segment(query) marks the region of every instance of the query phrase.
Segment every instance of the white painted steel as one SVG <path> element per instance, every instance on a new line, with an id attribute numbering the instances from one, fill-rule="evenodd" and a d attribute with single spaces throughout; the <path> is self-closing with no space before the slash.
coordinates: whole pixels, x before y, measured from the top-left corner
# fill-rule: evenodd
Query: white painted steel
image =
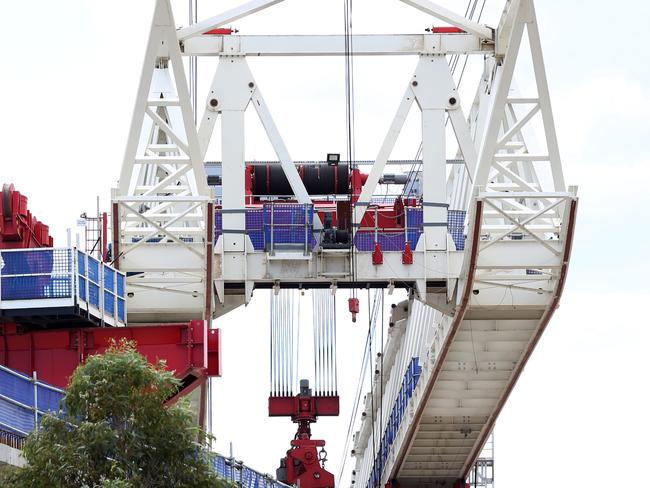
<path id="1" fill-rule="evenodd" d="M 560 163 L 532 0 L 508 2 L 502 22 L 510 34 L 499 38 L 504 54 L 503 60 L 487 60 L 485 73 L 470 114 L 470 130 L 474 146 L 479 148 L 475 174 L 467 174 L 464 166 L 453 167 L 447 189 L 452 208 L 468 208 L 465 199 L 471 195 L 467 222 L 468 228 L 463 267 L 451 302 L 446 303 L 437 296 L 426 295 L 428 302 L 438 310 L 414 301 L 410 303 L 405 337 L 395 358 L 401 354 L 422 359 L 423 371 L 382 470 L 380 485 L 396 477 L 403 487 L 451 483 L 465 477 L 481 450 L 505 401 L 559 302 L 569 262 L 577 200 L 575 187 L 566 190 Z M 517 94 L 512 79 L 524 31 L 528 33 L 537 88 L 534 94 Z M 367 441 L 356 448 L 356 484 L 366 486 L 375 460 Z M 528 151 L 531 124 L 540 113 L 543 120 L 545 153 L 533 154 Z M 377 408 L 389 411 L 395 399 L 395 390 L 388 388 Z M 401 380 L 406 364 L 396 359 L 390 363 L 391 373 Z M 358 439 L 370 439 L 368 422 L 363 420 Z M 375 426 L 375 439 L 381 439 L 386 423 Z M 420 345 L 419 351 L 411 347 L 412 342 Z"/>
<path id="2" fill-rule="evenodd" d="M 493 40 L 493 31 L 489 27 L 483 26 L 449 10 L 428 0 L 401 0 L 402 2 L 420 10 L 448 23 L 474 34 L 484 39 Z"/>
<path id="3" fill-rule="evenodd" d="M 212 261 L 206 253 L 206 212 L 212 196 L 207 183 L 189 99 L 189 94 L 169 0 L 157 0 L 140 83 L 118 187 L 112 193 L 114 225 L 114 260 L 121 270 L 131 274 L 127 280 L 127 292 L 131 295 L 128 320 L 132 322 L 164 322 L 202 318 L 204 313 L 207 270 Z M 167 253 L 173 248 L 174 260 L 156 255 Z M 162 264 L 152 266 L 157 261 Z"/>
<path id="4" fill-rule="evenodd" d="M 246 56 L 313 56 L 346 54 L 343 36 L 203 36 L 204 32 L 276 4 L 280 0 L 253 0 L 220 15 L 176 31 L 167 0 L 158 0 L 120 183 L 113 197 L 119 213 L 120 268 L 145 273 L 129 280 L 130 310 L 140 320 L 167 317 L 193 318 L 203 310 L 206 271 L 214 264 L 214 291 L 225 312 L 250 299 L 254 287 L 333 285 L 353 277 L 360 283 L 414 287 L 414 302 L 396 307 L 373 396 L 367 397 L 365 419 L 354 441 L 357 459 L 356 482 L 364 488 L 374 460 L 369 443 L 380 438 L 409 361 L 419 356 L 423 370 L 383 469 L 382 483 L 397 477 L 403 486 L 448 482 L 464 477 L 481 448 L 502 405 L 559 300 L 567 269 L 577 194 L 564 181 L 532 0 L 508 0 L 497 31 L 470 21 L 427 0 L 401 1 L 467 32 L 460 34 L 354 36 L 352 55 L 410 54 L 420 57 L 353 213 L 358 224 L 372 198 L 413 102 L 420 108 L 423 140 L 422 174 L 424 233 L 409 265 L 403 265 L 401 252 L 385 252 L 383 265 L 373 265 L 370 253 L 357 253 L 353 261 L 348 249 L 318 249 L 304 253 L 255 251 L 244 231 L 244 112 L 252 101 L 299 203 L 311 202 L 246 61 Z M 202 165 L 218 115 L 222 117 L 223 228 L 229 230 L 216 241 L 213 261 L 205 256 L 206 202 L 210 201 Z M 181 60 L 182 55 L 220 56 L 199 129 L 194 128 Z M 484 69 L 468 119 L 463 115 L 445 54 L 484 54 Z M 528 35 L 536 87 L 532 93 L 518 93 L 512 80 L 524 32 Z M 468 210 L 466 251 L 455 251 L 446 228 L 447 210 Z M 458 141 L 463 164 L 454 165 L 447 177 L 445 154 L 445 118 L 448 114 Z M 543 147 L 530 152 L 531 128 L 540 117 L 544 131 Z M 161 242 L 145 242 L 159 235 Z M 133 241 L 141 230 L 144 239 Z"/>
<path id="5" fill-rule="evenodd" d="M 250 56 L 338 56 L 345 55 L 345 35 L 222 35 L 220 36 L 199 36 L 186 40 L 183 45 L 183 55 L 201 56 L 245 55 Z M 470 34 L 432 34 L 374 35 L 352 35 L 353 56 L 396 55 L 439 54 L 445 55 L 458 54 L 480 54 L 493 52 L 494 44 L 482 41 L 480 37 Z"/>
<path id="6" fill-rule="evenodd" d="M 571 207 L 575 197 L 560 197 L 561 213 L 555 236 L 546 240 L 559 244 L 560 251 L 540 269 L 529 268 L 521 261 L 508 265 L 492 266 L 493 251 L 503 244 L 509 248 L 505 253 L 523 256 L 534 256 L 545 247 L 533 237 L 534 231 L 529 231 L 520 239 L 505 241 L 485 228 L 486 217 L 478 216 L 480 239 L 469 248 L 476 256 L 468 305 L 464 308 L 460 299 L 456 303 L 456 314 L 447 315 L 415 300 L 397 307 L 408 307 L 408 319 L 395 319 L 395 331 L 405 326 L 404 338 L 398 344 L 390 334 L 386 349 L 398 348 L 384 357 L 384 365 L 390 376 L 382 401 L 376 401 L 375 417 L 384 419 L 374 424 L 375 438 L 378 443 L 387 425 L 386 413 L 390 413 L 408 361 L 413 357 L 420 357 L 423 371 L 384 467 L 381 485 L 392 478 L 397 478 L 402 486 L 420 486 L 437 482 L 452 482 L 466 475 L 493 426 L 493 422 L 557 303 L 563 280 L 561 268 L 567 262 L 571 236 L 566 229 L 572 227 Z M 370 442 L 372 427 L 367 419 L 372 417 L 368 411 L 356 437 L 356 482 L 365 487 L 374 459 Z M 479 195 L 477 201 L 486 202 L 490 199 Z M 488 246 L 489 252 L 481 252 Z"/>

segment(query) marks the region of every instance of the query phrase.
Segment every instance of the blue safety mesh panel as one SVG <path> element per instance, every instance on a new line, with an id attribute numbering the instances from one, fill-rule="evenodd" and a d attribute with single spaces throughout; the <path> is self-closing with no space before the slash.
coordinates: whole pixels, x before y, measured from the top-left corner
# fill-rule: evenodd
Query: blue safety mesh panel
<path id="1" fill-rule="evenodd" d="M 416 248 L 423 230 L 423 215 L 422 208 L 407 207 L 406 209 L 407 217 L 406 221 L 408 229 L 408 235 L 409 243 L 412 249 Z"/>
<path id="2" fill-rule="evenodd" d="M 316 244 L 313 234 L 313 209 L 310 205 L 298 204 L 268 204 L 263 207 L 264 212 L 263 221 L 264 226 L 265 246 L 267 250 L 278 247 L 304 248 L 306 246 L 310 251 Z"/>
<path id="3" fill-rule="evenodd" d="M 100 290 L 99 286 L 89 281 L 88 288 L 88 295 L 89 297 L 88 302 L 97 308 L 99 308 L 100 302 Z"/>
<path id="4" fill-rule="evenodd" d="M 29 377 L 2 367 L 0 371 L 0 428 L 21 434 L 29 433 L 34 427 L 34 410 L 35 398 L 34 384 Z M 58 412 L 61 407 L 63 392 L 57 389 L 53 389 L 42 383 L 38 383 L 36 393 L 37 397 L 38 409 L 43 412 Z"/>
<path id="5" fill-rule="evenodd" d="M 382 250 L 389 251 L 403 251 L 405 244 L 405 236 L 403 232 L 399 231 L 400 232 L 391 232 L 379 233 L 378 239 Z"/>
<path id="6" fill-rule="evenodd" d="M 125 320 L 125 303 L 124 299 L 120 298 L 118 298 L 117 305 L 117 316 L 118 320 L 124 322 Z"/>
<path id="7" fill-rule="evenodd" d="M 264 213 L 263 209 L 250 209 L 246 211 L 246 229 L 255 250 L 263 250 L 265 246 L 264 235 Z"/>
<path id="8" fill-rule="evenodd" d="M 77 269 L 79 274 L 82 275 L 86 275 L 86 265 L 85 256 L 86 256 L 83 252 L 79 251 L 77 251 Z"/>
<path id="9" fill-rule="evenodd" d="M 376 236 L 374 230 L 361 230 L 356 233 L 354 240 L 355 247 L 360 251 L 365 252 L 370 252 L 374 251 L 375 245 L 375 239 L 380 245 L 382 252 L 398 251 L 403 252 L 407 238 L 411 249 L 415 249 L 422 233 L 422 209 L 418 208 L 406 207 L 407 217 L 407 226 L 406 233 L 402 230 L 383 231 L 380 229 Z"/>
<path id="10" fill-rule="evenodd" d="M 99 309 L 100 303 L 100 289 L 99 285 L 100 281 L 100 265 L 99 261 L 89 256 L 88 257 L 88 276 L 89 280 L 88 287 L 88 300 L 90 304 Z"/>
<path id="11" fill-rule="evenodd" d="M 221 209 L 216 209 L 215 211 L 214 230 L 214 243 L 215 245 L 217 241 L 220 236 L 221 236 L 223 227 L 222 222 L 223 222 L 222 217 Z"/>
<path id="12" fill-rule="evenodd" d="M 121 297 L 125 297 L 125 277 L 122 275 L 118 273 L 117 276 L 117 295 Z"/>
<path id="13" fill-rule="evenodd" d="M 110 268 L 106 266 L 103 266 L 104 280 L 104 288 L 113 292 L 115 291 L 115 271 Z"/>
<path id="14" fill-rule="evenodd" d="M 366 487 L 371 488 L 379 486 L 386 460 L 390 452 L 391 445 L 394 441 L 407 408 L 410 399 L 418 383 L 421 373 L 421 368 L 418 357 L 413 357 L 407 366 L 400 389 L 394 404 L 384 432 L 381 438 Z"/>
<path id="15" fill-rule="evenodd" d="M 464 228 L 465 219 L 466 215 L 466 211 L 460 210 L 448 210 L 448 230 L 455 244 L 457 250 L 464 250 L 465 243 Z"/>
<path id="16" fill-rule="evenodd" d="M 213 466 L 216 473 L 220 478 L 231 481 L 234 485 L 246 488 L 287 488 L 287 485 L 279 482 L 267 475 L 262 474 L 244 465 L 240 462 L 216 454 L 213 461 Z"/>
<path id="17" fill-rule="evenodd" d="M 85 254 L 80 251 L 77 251 L 77 263 L 78 285 L 78 295 L 82 300 L 86 301 L 87 286 L 86 273 L 86 265 Z"/>
<path id="18" fill-rule="evenodd" d="M 72 255 L 69 249 L 49 249 L 6 251 L 0 252 L 0 257 L 3 262 L 1 284 L 1 300 L 51 299 L 72 297 L 73 288 L 72 267 Z"/>
<path id="19" fill-rule="evenodd" d="M 98 284 L 100 283 L 100 265 L 99 261 L 89 256 L 88 257 L 88 276 L 90 280 Z"/>
<path id="20" fill-rule="evenodd" d="M 104 293 L 104 313 L 107 315 L 112 316 L 114 315 L 114 311 L 115 305 L 114 303 L 115 297 L 111 292 L 105 290 Z"/>
<path id="21" fill-rule="evenodd" d="M 87 282 L 86 281 L 83 277 L 79 276 L 78 282 L 79 284 L 79 288 L 78 295 L 82 300 L 86 301 L 87 286 Z"/>
<path id="22" fill-rule="evenodd" d="M 464 227 L 466 211 L 460 210 L 449 210 L 447 214 L 448 226 L 448 231 L 454 242 L 457 250 L 464 250 L 465 240 Z M 408 241 L 412 249 L 415 249 L 422 234 L 423 230 L 423 213 L 422 208 L 406 207 L 407 217 L 407 231 Z M 379 242 L 382 251 L 403 251 L 405 242 L 403 230 L 396 232 L 379 232 L 376 240 Z M 375 244 L 375 233 L 371 230 L 358 231 L 354 240 L 356 248 L 360 251 L 370 252 L 374 250 Z"/>
<path id="23" fill-rule="evenodd" d="M 247 209 L 245 213 L 245 226 L 247 235 L 250 237 L 252 244 L 255 250 L 264 250 L 265 245 L 263 219 L 264 214 L 263 209 L 259 208 L 260 209 Z M 220 209 L 217 209 L 215 216 L 215 243 L 222 234 L 223 224 L 222 213 Z"/>

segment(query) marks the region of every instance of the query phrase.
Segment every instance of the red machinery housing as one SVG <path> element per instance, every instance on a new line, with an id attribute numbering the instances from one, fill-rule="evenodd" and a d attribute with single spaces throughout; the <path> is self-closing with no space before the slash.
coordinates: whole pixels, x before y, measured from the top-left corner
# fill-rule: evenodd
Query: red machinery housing
<path id="1" fill-rule="evenodd" d="M 370 203 L 360 223 L 352 223 L 352 208 L 359 198 L 363 187 L 368 177 L 357 168 L 346 164 L 331 163 L 328 156 L 328 162 L 304 162 L 296 165 L 297 172 L 314 204 L 314 210 L 323 224 L 323 231 L 321 242 L 322 248 L 348 248 L 352 246 L 352 226 L 357 225 L 357 234 L 363 235 L 388 233 L 393 234 L 403 232 L 406 226 L 406 206 L 414 206 L 418 203 L 415 198 L 407 198 L 397 197 L 393 203 Z M 246 165 L 245 191 L 247 208 L 254 208 L 270 201 L 282 203 L 296 202 L 291 186 L 280 164 L 265 162 L 259 162 Z M 379 265 L 383 264 L 383 251 L 380 239 L 376 239 L 372 255 L 372 264 Z M 385 175 L 381 181 L 396 184 L 405 184 L 409 178 L 405 175 Z M 413 264 L 412 246 L 407 241 L 404 246 L 402 264 Z M 221 184 L 218 177 L 214 182 Z"/>
<path id="2" fill-rule="evenodd" d="M 27 208 L 27 197 L 16 191 L 13 184 L 3 184 L 0 208 L 0 249 L 8 249 L 53 247 L 53 240 L 49 233 L 49 227 L 35 218 Z"/>
<path id="3" fill-rule="evenodd" d="M 318 416 L 337 416 L 339 412 L 339 396 L 313 396 L 307 380 L 300 380 L 300 393 L 294 397 L 269 397 L 269 416 L 290 416 L 293 422 L 298 424 L 298 430 L 285 458 L 281 458 L 280 465 L 276 472 L 276 476 L 279 481 L 291 485 L 296 485 L 302 488 L 334 488 L 334 475 L 324 469 L 327 454 L 324 449 L 325 441 L 311 439 L 311 431 L 310 424 L 316 422 Z"/>

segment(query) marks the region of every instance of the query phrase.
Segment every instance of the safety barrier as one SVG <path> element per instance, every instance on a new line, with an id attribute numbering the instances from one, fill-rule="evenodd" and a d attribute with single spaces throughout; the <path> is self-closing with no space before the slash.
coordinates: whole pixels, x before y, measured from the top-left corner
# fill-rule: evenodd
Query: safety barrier
<path id="1" fill-rule="evenodd" d="M 213 464 L 215 471 L 220 478 L 230 481 L 238 486 L 246 488 L 288 488 L 288 486 L 276 480 L 269 475 L 260 473 L 246 466 L 240 461 L 217 454 L 214 459 Z"/>
<path id="2" fill-rule="evenodd" d="M 372 252 L 377 242 L 382 250 L 387 252 L 396 251 L 403 252 L 407 241 L 413 251 L 415 249 L 423 232 L 423 212 L 421 207 L 407 207 L 405 215 L 406 219 L 405 228 L 395 229 L 371 228 L 360 228 L 356 234 L 354 241 L 356 249 L 363 252 Z M 466 210 L 447 210 L 447 227 L 450 234 L 458 251 L 464 250 L 465 236 L 465 225 Z"/>
<path id="3" fill-rule="evenodd" d="M 259 208 L 244 209 L 245 219 L 245 232 L 249 237 L 256 251 L 262 251 L 273 252 L 285 250 L 311 252 L 316 243 L 313 233 L 313 205 L 290 203 L 277 203 L 273 202 L 264 205 Z M 222 210 L 217 208 L 215 216 L 215 244 L 220 235 L 241 231 L 223 228 Z"/>
<path id="4" fill-rule="evenodd" d="M 400 425 L 406 411 L 410 399 L 417 385 L 421 372 L 421 368 L 418 357 L 413 357 L 408 365 L 407 370 L 404 376 L 401 387 L 395 400 L 388 422 L 381 439 L 379 446 L 367 484 L 367 488 L 372 488 L 379 486 L 384 466 L 394 440 L 399 430 Z"/>
<path id="5" fill-rule="evenodd" d="M 85 253 L 72 248 L 38 248 L 0 251 L 0 309 L 3 316 L 28 316 L 31 310 L 37 315 L 76 316 L 85 316 L 103 324 L 117 326 L 125 325 L 126 312 L 125 291 L 125 275 Z"/>
<path id="6" fill-rule="evenodd" d="M 0 366 L 0 431 L 5 432 L 0 438 L 0 443 L 12 445 L 12 447 L 22 447 L 22 441 L 17 440 L 24 437 L 37 427 L 41 417 L 49 412 L 56 413 L 60 411 L 64 391 L 46 383 L 38 381 L 36 377 L 30 377 L 4 366 Z"/>

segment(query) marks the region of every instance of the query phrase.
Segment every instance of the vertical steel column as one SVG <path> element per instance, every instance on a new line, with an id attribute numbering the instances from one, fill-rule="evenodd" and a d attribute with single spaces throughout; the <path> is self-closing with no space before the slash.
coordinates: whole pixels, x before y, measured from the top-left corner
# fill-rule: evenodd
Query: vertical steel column
<path id="1" fill-rule="evenodd" d="M 230 233 L 224 233 L 224 251 L 243 251 L 245 244 L 245 215 L 242 211 L 245 207 L 245 195 L 243 190 L 245 185 L 244 134 L 245 125 L 244 110 L 223 110 L 222 115 L 222 168 L 223 188 L 222 205 L 223 209 L 222 224 L 223 228 Z"/>
<path id="2" fill-rule="evenodd" d="M 120 247 L 119 245 L 120 239 L 120 232 L 119 209 L 119 204 L 116 202 L 112 202 L 112 229 L 113 253 L 112 266 L 119 270 Z"/>
<path id="3" fill-rule="evenodd" d="M 34 369 L 33 373 L 34 393 L 34 422 L 35 430 L 38 431 L 38 384 L 37 373 Z"/>
<path id="4" fill-rule="evenodd" d="M 427 250 L 446 250 L 447 223 L 447 209 L 442 205 L 446 200 L 446 171 L 445 110 L 439 109 L 422 109 L 422 158 L 423 216 L 425 240 Z"/>

